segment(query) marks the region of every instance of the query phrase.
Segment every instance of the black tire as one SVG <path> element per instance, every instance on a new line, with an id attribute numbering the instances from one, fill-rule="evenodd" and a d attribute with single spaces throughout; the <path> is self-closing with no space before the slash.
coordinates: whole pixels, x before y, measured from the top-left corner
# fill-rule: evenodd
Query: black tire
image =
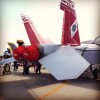
<path id="1" fill-rule="evenodd" d="M 3 70 L 3 75 L 5 75 L 5 72 Z"/>
<path id="2" fill-rule="evenodd" d="M 99 77 L 99 69 L 94 69 L 93 71 L 94 79 L 98 79 Z"/>
<path id="3" fill-rule="evenodd" d="M 10 65 L 8 64 L 7 63 L 4 67 L 4 71 L 6 72 L 10 72 Z"/>

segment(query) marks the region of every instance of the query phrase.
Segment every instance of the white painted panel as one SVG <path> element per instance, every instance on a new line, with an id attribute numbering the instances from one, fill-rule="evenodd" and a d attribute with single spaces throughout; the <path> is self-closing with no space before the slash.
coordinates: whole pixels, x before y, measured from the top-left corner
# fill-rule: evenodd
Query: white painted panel
<path id="1" fill-rule="evenodd" d="M 12 58 L 5 59 L 1 61 L 0 60 L 0 65 L 5 64 L 16 61 L 14 58 L 15 57 L 10 57 Z"/>
<path id="2" fill-rule="evenodd" d="M 52 75 L 58 80 L 74 79 L 78 77 L 79 75 L 80 77 L 81 72 L 82 74 L 84 70 L 87 69 L 87 68 L 90 64 L 77 52 L 69 46 L 63 46 L 61 47 L 56 51 L 51 54 L 50 54 L 47 56 L 39 60 L 39 61 Z"/>

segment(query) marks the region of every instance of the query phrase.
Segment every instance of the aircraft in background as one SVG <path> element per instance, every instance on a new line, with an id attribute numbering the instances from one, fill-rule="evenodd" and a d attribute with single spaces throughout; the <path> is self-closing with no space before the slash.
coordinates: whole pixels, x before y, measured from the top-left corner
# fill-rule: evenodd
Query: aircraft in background
<path id="1" fill-rule="evenodd" d="M 8 47 L 6 52 L 5 50 L 3 57 L 6 59 L 11 57 L 12 55 L 11 56 L 11 51 Z"/>
<path id="2" fill-rule="evenodd" d="M 83 44 L 93 44 L 100 45 L 100 36 L 98 36 L 93 40 L 89 40 L 81 42 Z"/>
<path id="3" fill-rule="evenodd" d="M 98 46 L 86 47 L 88 46 L 78 46 L 80 45 L 80 41 L 78 28 L 78 24 L 76 19 L 76 15 L 74 7 L 74 2 L 73 2 L 70 0 L 61 0 L 60 8 L 64 11 L 63 25 L 62 34 L 62 39 L 61 44 L 53 44 L 49 45 L 45 44 L 41 44 L 38 40 L 36 34 L 32 28 L 32 26 L 29 19 L 27 19 L 24 15 L 24 17 L 22 16 L 27 33 L 32 44 L 32 45 L 26 47 L 24 46 L 23 45 L 13 50 L 13 54 L 14 58 L 18 60 L 22 59 L 22 58 L 32 62 L 35 61 L 39 61 L 54 77 L 58 80 L 74 79 L 79 77 L 89 66 L 91 64 L 100 64 L 100 47 Z M 32 38 L 32 36 L 33 35 L 36 37 Z"/>

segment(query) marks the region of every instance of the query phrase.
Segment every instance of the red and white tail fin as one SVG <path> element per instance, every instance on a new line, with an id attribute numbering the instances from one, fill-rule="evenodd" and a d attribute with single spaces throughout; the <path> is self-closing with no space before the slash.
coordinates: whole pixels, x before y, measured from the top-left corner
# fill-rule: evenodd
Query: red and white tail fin
<path id="1" fill-rule="evenodd" d="M 74 7 L 74 2 L 73 2 L 70 0 L 61 0 L 60 9 L 63 10 L 64 10 L 63 26 L 62 33 L 62 42 L 61 40 L 62 45 L 69 45 L 67 44 L 72 45 L 80 45 L 80 40 L 78 28 L 78 24 L 76 18 L 76 13 Z"/>
<path id="2" fill-rule="evenodd" d="M 25 28 L 29 38 L 31 44 L 39 44 L 39 42 L 36 36 L 35 31 L 34 29 L 33 31 L 31 24 L 32 24 L 28 16 L 22 15 L 21 16 L 21 17 L 23 21 Z"/>
<path id="3" fill-rule="evenodd" d="M 52 41 L 51 40 L 47 40 L 43 39 L 43 38 L 37 31 L 34 25 L 31 20 L 30 20 L 28 16 L 22 15 L 21 16 L 22 19 L 26 30 L 31 44 L 40 44 L 40 43 L 44 44 L 48 43 L 52 43 Z"/>

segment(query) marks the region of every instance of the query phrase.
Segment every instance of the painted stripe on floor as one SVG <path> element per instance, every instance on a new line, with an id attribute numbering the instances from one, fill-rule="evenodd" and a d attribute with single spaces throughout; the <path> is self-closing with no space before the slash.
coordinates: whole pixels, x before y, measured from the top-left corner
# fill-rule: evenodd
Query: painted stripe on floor
<path id="1" fill-rule="evenodd" d="M 40 99 L 41 100 L 42 100 L 46 97 L 51 95 L 57 91 L 61 88 L 65 86 L 65 84 L 62 84 L 60 85 L 49 92 L 39 97 Z"/>

